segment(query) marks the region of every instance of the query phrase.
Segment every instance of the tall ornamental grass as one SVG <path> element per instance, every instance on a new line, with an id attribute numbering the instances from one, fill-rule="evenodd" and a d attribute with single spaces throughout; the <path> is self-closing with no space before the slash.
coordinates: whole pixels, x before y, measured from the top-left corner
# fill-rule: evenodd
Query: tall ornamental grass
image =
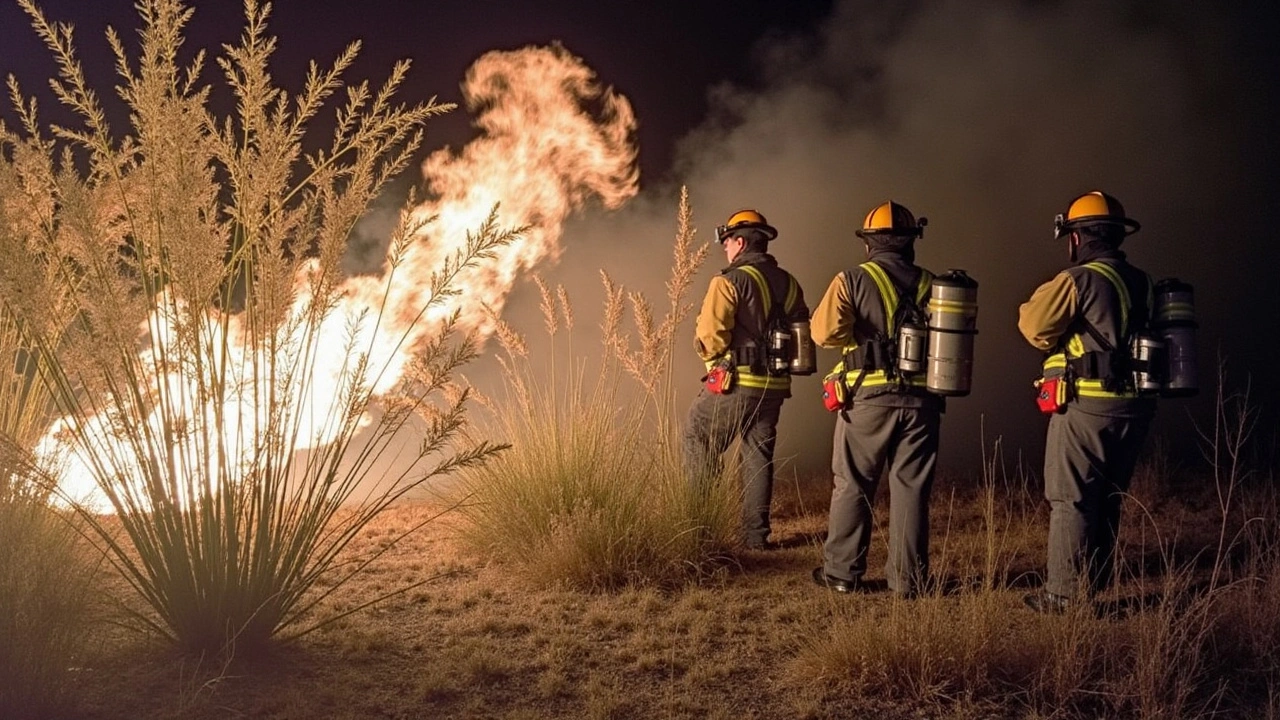
<path id="1" fill-rule="evenodd" d="M 693 249 L 692 211 L 685 191 L 680 202 L 672 273 L 667 283 L 669 311 L 657 322 L 644 295 L 627 292 L 604 275 L 603 361 L 590 367 L 572 351 L 573 311 L 565 288 L 550 289 L 540 282 L 544 322 L 553 347 L 541 364 L 532 363 L 523 337 L 497 320 L 504 388 L 485 399 L 492 416 L 491 428 L 512 445 L 496 462 L 463 474 L 465 537 L 470 544 L 536 581 L 587 589 L 610 589 L 630 585 L 673 585 L 704 573 L 733 549 L 740 500 L 735 483 L 720 481 L 708 492 L 693 492 L 681 469 L 674 416 L 671 364 L 679 327 L 692 308 L 685 297 L 692 277 L 706 256 L 706 247 Z M 639 343 L 634 343 L 621 328 L 628 302 L 632 308 Z"/>
<path id="2" fill-rule="evenodd" d="M 29 352 L 23 341 L 24 329 L 17 318 L 0 306 L 0 437 L 0 679 L 0 717 L 17 720 L 66 717 L 73 709 L 75 698 L 72 670 L 84 653 L 92 609 L 90 592 L 95 560 L 81 540 L 74 516 L 47 503 L 51 490 L 35 469 L 36 460 L 30 452 L 49 424 L 50 398 L 38 377 L 40 356 Z M 0 238 L 13 238 L 16 216 L 24 210 L 16 203 L 0 201 Z M 17 185 L 12 163 L 0 163 L 0 198 L 9 197 Z M 29 278 L 28 291 L 37 292 L 49 289 L 39 278 Z M 43 319 L 55 329 L 60 325 L 53 307 Z"/>
<path id="3" fill-rule="evenodd" d="M 424 222 L 405 210 L 391 240 L 382 301 L 347 310 L 341 262 L 349 232 L 376 196 L 415 157 L 425 121 L 451 108 L 433 101 L 405 106 L 395 100 L 409 63 L 396 64 L 380 88 L 342 81 L 360 46 L 354 42 L 325 70 L 313 64 L 300 94 L 290 95 L 267 72 L 276 41 L 266 31 L 269 6 L 246 0 L 244 36 L 216 61 L 235 110 L 223 115 L 212 108 L 200 51 L 187 62 L 182 33 L 193 12 L 177 0 L 140 0 L 140 47 L 135 55 L 112 29 L 106 36 L 116 58 L 117 90 L 130 115 L 125 131 L 113 129 L 77 58 L 71 27 L 49 22 L 32 0 L 18 0 L 59 65 L 54 94 L 79 118 L 79 126 L 46 128 L 10 78 L 17 129 L 2 128 L 6 171 L 15 175 L 18 195 L 3 200 L 26 210 L 7 231 L 2 306 L 17 319 L 59 418 L 41 451 L 65 450 L 62 502 L 76 502 L 73 480 L 85 475 L 117 518 L 104 520 L 95 507 L 77 505 L 91 536 L 142 601 L 135 614 L 142 625 L 192 653 L 255 649 L 274 637 L 295 637 L 330 619 L 310 612 L 372 559 L 339 566 L 335 558 L 368 521 L 411 488 L 447 472 L 479 464 L 499 448 L 488 442 L 457 444 L 466 419 L 467 392 L 455 390 L 451 377 L 476 351 L 444 304 L 457 299 L 456 278 L 513 236 L 496 228 L 495 215 L 430 275 L 410 280 L 430 290 L 408 319 L 385 304 L 402 263 Z M 39 322 L 52 308 L 42 295 L 24 292 L 25 280 L 49 276 L 71 322 L 65 334 Z M 337 95 L 333 136 L 327 143 L 308 135 L 307 126 Z M 403 373 L 391 389 L 374 389 L 392 371 Z M 385 475 L 372 473 L 380 459 L 396 461 Z M 431 319 L 425 342 L 415 332 Z"/>

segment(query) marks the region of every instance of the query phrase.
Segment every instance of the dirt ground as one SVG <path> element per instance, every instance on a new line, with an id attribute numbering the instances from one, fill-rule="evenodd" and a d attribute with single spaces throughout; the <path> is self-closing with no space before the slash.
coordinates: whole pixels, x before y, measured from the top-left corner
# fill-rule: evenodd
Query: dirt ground
<path id="1" fill-rule="evenodd" d="M 673 591 L 640 588 L 611 593 L 587 593 L 550 587 L 465 552 L 455 540 L 457 518 L 448 514 L 407 538 L 326 602 L 323 610 L 341 612 L 400 587 L 435 578 L 277 649 L 270 656 L 222 663 L 180 657 L 131 631 L 116 627 L 97 639 L 78 673 L 85 719 L 188 718 L 819 718 L 862 717 L 893 718 L 1024 715 L 1018 708 L 902 707 L 856 697 L 843 678 L 815 677 L 794 660 L 807 638 L 829 631 L 833 617 L 898 602 L 886 593 L 843 596 L 813 585 L 808 573 L 821 562 L 821 538 L 825 530 L 825 486 L 785 492 L 775 503 L 775 537 L 782 549 L 742 553 L 701 583 Z M 935 568 L 972 566 L 983 547 L 978 503 L 959 501 L 944 491 L 934 497 Z M 422 500 L 395 507 L 372 523 L 347 551 L 354 557 L 365 555 L 439 508 Z M 1033 583 L 1041 557 L 1043 527 L 1031 521 L 1008 538 L 1013 584 Z M 874 537 L 869 579 L 879 578 L 885 551 L 881 526 Z M 1030 615 L 1021 605 L 1019 588 L 1005 590 L 1011 622 Z M 949 602 L 942 596 L 913 602 Z"/>

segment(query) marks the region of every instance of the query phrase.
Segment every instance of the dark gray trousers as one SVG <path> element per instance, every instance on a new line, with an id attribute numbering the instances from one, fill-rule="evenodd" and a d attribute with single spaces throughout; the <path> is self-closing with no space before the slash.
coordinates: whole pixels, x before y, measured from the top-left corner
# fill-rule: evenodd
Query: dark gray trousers
<path id="1" fill-rule="evenodd" d="M 882 407 L 854 402 L 851 409 L 837 418 L 834 436 L 832 466 L 834 481 L 829 516 L 829 531 L 824 547 L 824 570 L 829 576 L 856 581 L 865 573 L 872 528 L 872 503 L 882 471 L 888 468 L 890 510 L 888 556 L 885 573 L 890 590 L 901 593 L 913 592 L 927 576 L 929 531 L 928 506 L 938 453 L 940 416 L 935 408 Z"/>
<path id="2" fill-rule="evenodd" d="M 763 396 L 755 393 L 735 392 L 725 395 L 710 393 L 703 389 L 695 400 L 690 410 L 683 436 L 683 450 L 686 468 L 695 487 L 705 488 L 723 470 L 722 456 L 734 439 L 741 436 L 740 455 L 742 468 L 743 496 L 742 521 L 744 541 L 750 545 L 765 543 L 770 531 L 769 515 L 774 475 L 773 459 L 777 434 L 777 423 L 784 398 Z"/>
<path id="3" fill-rule="evenodd" d="M 1049 421 L 1044 464 L 1045 495 L 1051 506 L 1046 591 L 1068 598 L 1076 596 L 1082 573 L 1087 579 L 1089 592 L 1098 592 L 1110 586 L 1114 570 L 1116 540 L 1119 528 L 1122 494 L 1128 491 L 1135 466 L 1150 425 L 1150 417 L 1113 417 L 1090 414 L 1069 406 L 1066 413 L 1052 415 Z"/>

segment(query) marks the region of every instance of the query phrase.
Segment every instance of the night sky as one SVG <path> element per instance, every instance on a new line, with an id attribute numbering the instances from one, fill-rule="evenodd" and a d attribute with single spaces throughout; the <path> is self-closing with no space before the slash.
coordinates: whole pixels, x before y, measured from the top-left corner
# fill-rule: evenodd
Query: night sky
<path id="1" fill-rule="evenodd" d="M 999 2 L 992 0 L 889 2 L 484 2 L 420 3 L 386 0 L 339 4 L 280 0 L 270 24 L 281 43 L 273 73 L 295 90 L 311 57 L 326 65 L 350 39 L 363 39 L 365 51 L 351 76 L 379 80 L 399 57 L 415 60 L 404 99 L 460 100 L 458 87 L 469 64 L 486 51 L 559 41 L 632 103 L 639 120 L 640 197 L 617 213 L 589 209 L 568 226 L 561 261 L 545 273 L 590 303 L 598 298 L 597 268 L 661 299 L 680 184 L 689 186 L 701 240 L 734 209 L 756 206 L 781 230 L 772 252 L 798 276 L 814 306 L 833 274 L 864 259 L 854 231 L 869 208 L 891 197 L 930 220 L 917 260 L 937 272 L 963 267 L 981 283 L 977 367 L 972 396 L 951 401 L 944 425 L 943 465 L 970 469 L 995 436 L 1005 437 L 1005 453 L 1039 469 L 1044 421 L 1033 407 L 1031 384 L 1040 358 L 1016 334 L 1017 305 L 1067 263 L 1063 246 L 1052 241 L 1052 217 L 1081 192 L 1100 188 L 1118 197 L 1144 228 L 1124 244 L 1131 260 L 1157 278 L 1176 276 L 1195 285 L 1200 318 L 1201 398 L 1162 404 L 1157 429 L 1175 454 L 1196 456 L 1196 427 L 1207 423 L 1220 356 L 1232 390 L 1251 382 L 1252 396 L 1275 416 L 1280 288 L 1277 218 L 1280 213 L 1280 146 L 1274 121 L 1280 105 L 1280 23 L 1273 2 Z M 781 453 L 803 471 L 823 471 L 829 459 L 831 418 L 820 407 L 817 378 L 803 378 L 783 414 Z M 127 0 L 42 2 L 51 19 L 72 21 L 99 89 L 113 82 L 102 29 L 137 27 Z M 0 2 L 0 73 L 16 75 L 27 93 L 40 92 L 55 68 L 14 3 Z M 213 48 L 240 35 L 239 2 L 197 2 L 188 45 Z M 469 117 L 461 109 L 429 125 L 426 151 L 468 141 Z M 690 342 L 681 366 L 691 399 L 698 373 Z M 716 252 L 696 283 L 697 299 L 724 256 Z M 376 248 L 378 222 L 370 222 L 364 241 Z M 46 119 L 66 121 L 43 99 Z"/>

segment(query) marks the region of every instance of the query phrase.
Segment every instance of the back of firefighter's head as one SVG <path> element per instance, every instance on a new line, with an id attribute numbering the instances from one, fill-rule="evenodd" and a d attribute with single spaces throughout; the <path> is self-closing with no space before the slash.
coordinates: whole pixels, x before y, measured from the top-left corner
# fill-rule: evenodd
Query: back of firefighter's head
<path id="1" fill-rule="evenodd" d="M 876 249 L 904 250 L 912 247 L 915 240 L 923 235 L 923 230 L 927 223 L 927 218 L 922 217 L 918 220 L 906 207 L 893 201 L 887 201 L 871 209 L 865 218 L 861 229 L 856 231 L 856 235 L 865 241 L 869 250 Z"/>
<path id="2" fill-rule="evenodd" d="M 777 237 L 778 231 L 769 224 L 763 215 L 754 209 L 745 209 L 733 213 L 724 224 L 716 228 L 718 242 L 723 246 L 727 241 L 741 238 L 744 244 L 742 252 L 766 252 L 769 241 Z"/>
<path id="3" fill-rule="evenodd" d="M 1128 235 L 1138 231 L 1141 226 L 1138 222 L 1126 216 L 1124 208 L 1116 198 L 1100 191 L 1092 191 L 1076 197 L 1069 206 L 1067 212 L 1055 216 L 1055 238 L 1071 237 L 1072 247 L 1096 242 L 1112 247 L 1118 247 Z"/>

